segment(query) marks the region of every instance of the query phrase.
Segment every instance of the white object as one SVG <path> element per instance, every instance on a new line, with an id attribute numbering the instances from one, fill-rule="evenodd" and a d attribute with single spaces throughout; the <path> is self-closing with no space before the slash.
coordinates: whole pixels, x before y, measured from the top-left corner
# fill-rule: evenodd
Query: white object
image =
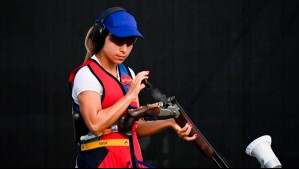
<path id="1" fill-rule="evenodd" d="M 261 166 L 261 168 L 282 168 L 282 166 L 280 162 L 272 150 L 271 145 L 272 141 L 270 136 L 269 135 L 265 135 L 256 139 L 250 143 L 247 147 L 245 151 L 247 155 L 254 157 L 260 162 Z"/>

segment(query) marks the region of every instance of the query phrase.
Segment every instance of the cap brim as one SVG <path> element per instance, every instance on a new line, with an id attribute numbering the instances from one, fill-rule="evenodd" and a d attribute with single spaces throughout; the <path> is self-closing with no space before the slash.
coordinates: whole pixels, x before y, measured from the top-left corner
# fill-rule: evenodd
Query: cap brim
<path id="1" fill-rule="evenodd" d="M 106 29 L 110 30 L 108 31 L 110 32 L 114 35 L 120 37 L 126 37 L 135 36 L 139 37 L 144 38 L 142 34 L 135 28 L 130 27 L 124 28 L 126 27 L 111 27 Z"/>

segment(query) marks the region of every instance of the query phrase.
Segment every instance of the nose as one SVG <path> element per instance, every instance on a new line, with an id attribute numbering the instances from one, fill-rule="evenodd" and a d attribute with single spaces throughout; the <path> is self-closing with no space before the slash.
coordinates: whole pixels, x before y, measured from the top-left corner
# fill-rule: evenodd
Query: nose
<path id="1" fill-rule="evenodd" d="M 126 43 L 121 46 L 120 47 L 120 51 L 125 53 L 126 51 L 127 53 L 127 49 L 128 47 Z"/>

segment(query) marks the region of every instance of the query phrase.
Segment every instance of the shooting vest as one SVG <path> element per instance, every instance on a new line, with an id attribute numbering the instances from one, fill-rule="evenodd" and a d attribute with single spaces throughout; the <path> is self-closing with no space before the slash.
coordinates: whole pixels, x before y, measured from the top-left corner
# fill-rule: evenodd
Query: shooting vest
<path id="1" fill-rule="evenodd" d="M 120 81 L 105 70 L 96 60 L 90 59 L 83 64 L 72 71 L 69 77 L 69 81 L 71 92 L 73 85 L 74 79 L 76 74 L 82 67 L 87 66 L 93 74 L 96 77 L 103 87 L 103 94 L 101 98 L 102 106 L 103 109 L 109 107 L 119 100 L 122 97 L 126 94 L 129 88 L 132 77 L 128 67 L 123 64 L 118 64 L 118 68 L 120 76 Z M 74 121 L 75 135 L 75 139 L 78 144 L 80 141 L 80 136 L 90 134 L 88 129 L 83 120 L 80 114 L 80 110 L 79 105 L 72 101 L 72 110 Z M 133 101 L 128 108 L 131 109 L 137 108 L 137 102 Z M 124 115 L 128 112 L 126 111 Z"/>

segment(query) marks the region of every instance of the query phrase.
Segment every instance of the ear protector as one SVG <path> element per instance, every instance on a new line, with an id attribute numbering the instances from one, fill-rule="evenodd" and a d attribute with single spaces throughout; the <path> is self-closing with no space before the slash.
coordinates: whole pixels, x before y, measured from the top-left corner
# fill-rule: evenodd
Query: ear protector
<path id="1" fill-rule="evenodd" d="M 102 16 L 95 21 L 97 22 L 95 22 L 93 31 L 91 39 L 93 40 L 91 41 L 97 42 L 99 40 L 102 33 L 105 29 L 105 21 L 109 16 L 110 15 L 116 12 L 121 11 L 126 11 L 126 10 L 120 7 L 113 7 L 111 8 L 110 8 L 103 12 Z"/>

